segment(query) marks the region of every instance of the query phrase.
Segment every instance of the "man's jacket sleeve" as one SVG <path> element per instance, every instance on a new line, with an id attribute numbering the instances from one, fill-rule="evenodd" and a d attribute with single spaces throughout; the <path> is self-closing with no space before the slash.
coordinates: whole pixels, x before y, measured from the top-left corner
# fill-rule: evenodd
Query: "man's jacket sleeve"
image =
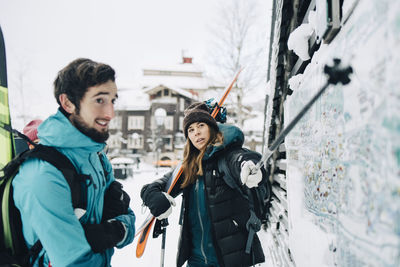
<path id="1" fill-rule="evenodd" d="M 117 248 L 122 248 L 129 244 L 133 242 L 135 234 L 135 215 L 133 211 L 129 208 L 128 209 L 128 214 L 120 215 L 115 218 L 123 223 L 126 230 L 126 232 L 125 236 L 122 241 L 118 243 Z M 104 167 L 109 176 L 107 187 L 115 180 L 111 164 L 104 154 L 103 155 L 103 159 L 106 158 L 106 160 L 104 160 Z M 130 195 L 131 199 L 133 198 Z"/>

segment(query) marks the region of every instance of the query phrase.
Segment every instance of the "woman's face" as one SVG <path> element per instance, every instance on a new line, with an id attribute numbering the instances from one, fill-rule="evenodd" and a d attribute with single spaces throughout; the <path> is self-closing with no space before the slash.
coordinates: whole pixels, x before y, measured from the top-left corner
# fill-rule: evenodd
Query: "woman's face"
<path id="1" fill-rule="evenodd" d="M 188 128 L 188 136 L 190 140 L 194 147 L 195 147 L 199 150 L 202 150 L 207 144 L 210 138 L 210 131 L 209 127 L 206 123 L 202 122 L 196 122 L 191 124 Z"/>

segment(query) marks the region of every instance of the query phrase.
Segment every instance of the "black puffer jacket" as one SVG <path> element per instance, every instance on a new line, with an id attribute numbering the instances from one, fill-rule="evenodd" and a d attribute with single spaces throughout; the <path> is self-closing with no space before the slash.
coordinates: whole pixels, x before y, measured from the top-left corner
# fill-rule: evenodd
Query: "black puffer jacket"
<path id="1" fill-rule="evenodd" d="M 249 266 L 265 261 L 261 243 L 256 235 L 254 238 L 250 255 L 245 253 L 245 249 L 248 236 L 248 232 L 246 228 L 246 223 L 250 215 L 250 211 L 249 204 L 237 190 L 232 188 L 225 182 L 223 173 L 218 173 L 217 162 L 217 157 L 226 157 L 227 163 L 234 177 L 240 180 L 240 170 L 241 162 L 252 159 L 255 163 L 261 156 L 255 152 L 250 152 L 241 148 L 244 140 L 243 133 L 236 127 L 228 125 L 219 125 L 220 129 L 224 135 L 224 144 L 218 147 L 212 147 L 205 155 L 203 159 L 205 202 L 211 223 L 211 232 L 213 243 L 220 267 L 238 267 Z M 190 187 L 186 187 L 183 191 L 178 184 L 170 194 L 174 197 L 183 192 L 183 224 L 181 231 L 177 260 L 177 266 L 180 267 L 189 259 L 192 245 L 188 214 Z M 172 173 L 170 172 L 160 179 L 150 184 L 146 185 L 142 188 L 141 196 L 147 206 L 148 204 L 146 201 L 153 192 L 163 190 Z M 184 177 L 181 177 L 178 183 L 182 181 Z M 263 169 L 263 175 L 266 175 Z"/>

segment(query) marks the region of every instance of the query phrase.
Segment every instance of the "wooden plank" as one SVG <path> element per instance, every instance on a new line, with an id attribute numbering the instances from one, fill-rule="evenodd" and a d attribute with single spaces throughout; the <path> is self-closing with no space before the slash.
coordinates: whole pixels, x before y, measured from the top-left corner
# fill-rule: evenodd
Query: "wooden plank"
<path id="1" fill-rule="evenodd" d="M 281 188 L 285 189 L 285 190 L 287 189 L 286 184 L 286 179 L 285 175 L 281 174 L 276 174 L 273 176 L 273 180 L 279 184 Z"/>

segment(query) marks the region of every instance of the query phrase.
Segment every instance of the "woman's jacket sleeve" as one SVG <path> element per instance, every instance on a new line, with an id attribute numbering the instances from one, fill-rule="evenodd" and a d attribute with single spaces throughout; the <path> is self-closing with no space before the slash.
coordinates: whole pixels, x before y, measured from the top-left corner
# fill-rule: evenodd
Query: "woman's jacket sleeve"
<path id="1" fill-rule="evenodd" d="M 226 154 L 226 162 L 229 169 L 233 178 L 238 180 L 240 183 L 240 175 L 242 163 L 246 161 L 253 161 L 256 165 L 262 156 L 257 152 L 250 150 L 242 148 L 236 148 L 238 149 L 229 150 Z M 262 166 L 261 170 L 264 178 L 266 178 L 267 174 L 266 170 Z"/>
<path id="2" fill-rule="evenodd" d="M 148 206 L 148 202 L 151 195 L 155 193 L 165 192 L 165 188 L 167 183 L 171 179 L 174 172 L 174 170 L 172 170 L 168 172 L 161 178 L 156 180 L 149 184 L 147 184 L 142 187 L 140 195 L 145 205 Z M 175 198 L 175 197 L 179 195 L 182 191 L 180 188 L 180 185 L 182 181 L 183 177 L 183 175 L 182 174 L 171 193 L 171 196 Z"/>

